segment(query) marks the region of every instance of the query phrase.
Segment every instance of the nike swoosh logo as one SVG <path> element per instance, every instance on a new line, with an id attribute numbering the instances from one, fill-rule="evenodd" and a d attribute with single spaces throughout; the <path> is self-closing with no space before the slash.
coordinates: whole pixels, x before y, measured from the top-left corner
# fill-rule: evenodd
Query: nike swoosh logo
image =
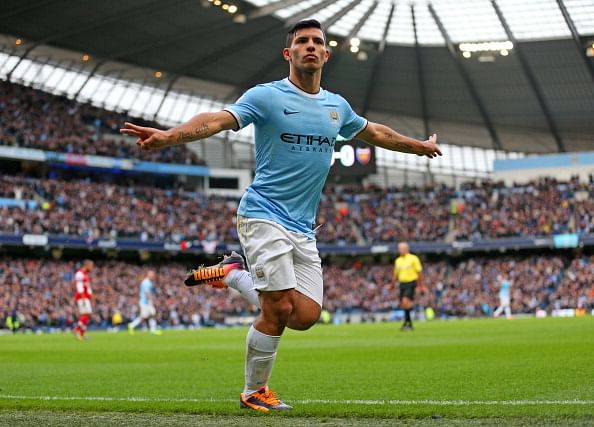
<path id="1" fill-rule="evenodd" d="M 290 111 L 285 108 L 283 111 L 285 115 L 290 115 L 299 113 L 299 111 Z"/>

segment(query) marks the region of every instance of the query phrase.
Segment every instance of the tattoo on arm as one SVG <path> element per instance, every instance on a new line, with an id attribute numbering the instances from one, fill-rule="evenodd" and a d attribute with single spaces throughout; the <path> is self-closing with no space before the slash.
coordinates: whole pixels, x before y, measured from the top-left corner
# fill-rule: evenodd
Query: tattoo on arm
<path id="1" fill-rule="evenodd" d="M 410 153 L 414 153 L 416 151 L 414 146 L 410 143 L 405 141 L 399 141 L 391 134 L 385 131 L 384 136 L 386 140 L 386 141 L 390 143 L 396 150 Z"/>
<path id="2" fill-rule="evenodd" d="M 196 128 L 196 137 L 199 138 L 203 138 L 209 136 L 209 128 L 207 123 L 203 123 L 200 127 Z"/>
<path id="3" fill-rule="evenodd" d="M 182 143 L 191 138 L 191 132 L 186 132 L 180 131 L 178 134 L 177 142 L 180 143 Z"/>
<path id="4" fill-rule="evenodd" d="M 186 132 L 182 131 L 178 132 L 177 143 L 182 143 L 190 141 L 197 139 L 205 138 L 205 137 L 209 136 L 209 126 L 205 123 L 199 127 L 195 128 L 195 132 Z"/>

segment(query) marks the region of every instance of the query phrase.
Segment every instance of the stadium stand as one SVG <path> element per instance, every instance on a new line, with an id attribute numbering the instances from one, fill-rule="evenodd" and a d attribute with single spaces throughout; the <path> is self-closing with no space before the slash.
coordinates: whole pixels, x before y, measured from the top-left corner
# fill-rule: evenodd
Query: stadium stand
<path id="1" fill-rule="evenodd" d="M 427 289 L 420 289 L 416 308 L 419 314 L 427 307 L 432 307 L 439 318 L 490 316 L 497 305 L 497 276 L 504 272 L 511 272 L 514 281 L 512 307 L 514 313 L 534 313 L 538 308 L 550 312 L 566 308 L 594 308 L 594 256 L 576 256 L 571 259 L 555 255 L 483 257 L 425 263 Z M 160 323 L 171 327 L 222 324 L 227 317 L 253 313 L 253 309 L 236 292 L 205 287 L 198 289 L 184 287 L 182 283 L 187 270 L 186 266 L 176 262 L 142 266 L 119 260 L 98 260 L 92 275 L 92 285 L 96 296 L 93 325 L 103 327 L 114 326 L 111 319 L 117 311 L 126 321 L 136 317 L 138 284 L 142 277 L 143 268 L 155 268 L 158 276 L 157 308 Z M 5 257 L 0 262 L 0 314 L 4 320 L 16 310 L 24 327 L 35 329 L 51 328 L 66 329 L 71 326 L 76 316 L 73 300 L 73 276 L 77 266 L 77 262 Z M 359 259 L 345 258 L 341 264 L 327 265 L 324 270 L 325 292 L 324 306 L 332 313 L 345 314 L 390 312 L 398 309 L 397 290 L 393 283 L 391 265 L 362 263 Z"/>
<path id="2" fill-rule="evenodd" d="M 546 236 L 565 233 L 590 233 L 594 228 L 594 185 L 576 180 L 561 182 L 550 179 L 513 187 L 506 187 L 500 184 L 467 185 L 459 191 L 443 186 L 436 189 L 396 188 L 382 189 L 376 186 L 328 186 L 322 200 L 317 222 L 324 225 L 318 230 L 318 242 L 340 244 L 382 242 L 412 241 L 473 240 L 517 236 Z M 0 232 L 17 234 L 28 233 L 65 234 L 96 238 L 134 237 L 143 240 L 152 239 L 177 241 L 184 239 L 230 242 L 237 242 L 234 222 L 238 200 L 180 189 L 163 189 L 145 185 L 122 185 L 84 180 L 42 179 L 3 174 L 0 186 L 0 197 L 7 199 L 1 205 Z"/>
<path id="3" fill-rule="evenodd" d="M 54 95 L 28 87 L 0 80 L 0 145 L 24 147 L 75 154 L 97 155 L 121 158 L 132 158 L 155 162 L 195 165 L 205 165 L 204 160 L 200 159 L 194 152 L 185 147 L 180 147 L 152 152 L 141 152 L 130 140 L 121 138 L 118 132 L 120 126 L 126 121 L 131 121 L 148 126 L 158 127 L 158 124 L 124 114 L 104 110 L 88 104 L 82 104 L 61 96 Z"/>

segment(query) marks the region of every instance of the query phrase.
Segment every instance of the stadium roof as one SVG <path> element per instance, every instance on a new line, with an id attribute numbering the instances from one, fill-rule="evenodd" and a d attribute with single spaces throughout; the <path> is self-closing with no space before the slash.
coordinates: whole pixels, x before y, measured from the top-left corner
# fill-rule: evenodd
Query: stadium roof
<path id="1" fill-rule="evenodd" d="M 288 68 L 280 54 L 288 26 L 296 20 L 314 16 L 328 28 L 329 39 L 336 43 L 324 76 L 323 87 L 343 94 L 360 113 L 418 136 L 437 130 L 449 143 L 526 152 L 594 150 L 594 58 L 588 54 L 594 52 L 594 3 L 590 0 L 445 0 L 404 2 L 385 0 L 249 0 L 178 0 L 172 3 L 158 0 L 96 1 L 39 0 L 34 2 L 6 0 L 0 3 L 0 50 L 18 56 L 54 62 L 64 61 L 52 47 L 88 53 L 91 59 L 83 63 L 70 59 L 70 66 L 91 73 L 105 73 L 113 62 L 162 71 L 161 78 L 153 81 L 145 75 L 128 76 L 168 91 L 193 80 L 200 93 L 231 99 L 253 84 L 285 77 Z M 468 44 L 478 42 L 500 42 L 504 44 Z M 15 46 L 15 36 L 23 41 Z"/>

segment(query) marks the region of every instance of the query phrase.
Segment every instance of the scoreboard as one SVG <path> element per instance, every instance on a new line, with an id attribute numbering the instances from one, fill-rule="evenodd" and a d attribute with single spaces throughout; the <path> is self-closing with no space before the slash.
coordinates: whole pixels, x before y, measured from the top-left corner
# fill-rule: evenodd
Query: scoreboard
<path id="1" fill-rule="evenodd" d="M 360 140 L 354 140 L 347 141 L 337 140 L 334 147 L 334 151 L 330 173 L 331 175 L 346 176 L 365 176 L 371 174 L 376 173 L 376 157 L 375 146 L 370 145 Z"/>

